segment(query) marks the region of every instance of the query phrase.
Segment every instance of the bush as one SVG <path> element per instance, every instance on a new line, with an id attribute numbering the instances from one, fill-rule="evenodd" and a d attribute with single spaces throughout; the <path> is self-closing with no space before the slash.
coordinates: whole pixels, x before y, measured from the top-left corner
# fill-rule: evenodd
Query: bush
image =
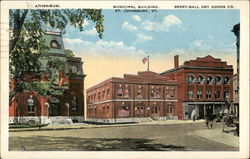
<path id="1" fill-rule="evenodd" d="M 37 123 L 35 124 L 9 124 L 9 128 L 11 129 L 20 128 L 32 128 L 39 127 L 39 128 L 47 126 L 49 124 L 43 124 Z"/>

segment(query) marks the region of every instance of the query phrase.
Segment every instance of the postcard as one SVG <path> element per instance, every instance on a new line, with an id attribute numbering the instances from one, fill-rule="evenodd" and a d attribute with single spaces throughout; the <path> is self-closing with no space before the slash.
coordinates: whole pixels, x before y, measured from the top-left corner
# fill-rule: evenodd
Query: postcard
<path id="1" fill-rule="evenodd" d="M 1 158 L 8 158 L 167 158 L 249 158 L 249 153 L 249 69 L 249 1 L 243 1 L 24 1 L 1 1 L 1 16 Z"/>

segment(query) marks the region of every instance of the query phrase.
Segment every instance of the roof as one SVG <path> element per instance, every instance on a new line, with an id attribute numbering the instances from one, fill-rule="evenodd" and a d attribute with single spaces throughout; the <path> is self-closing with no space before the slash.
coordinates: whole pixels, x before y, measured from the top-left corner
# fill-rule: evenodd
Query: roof
<path id="1" fill-rule="evenodd" d="M 177 68 L 172 68 L 174 69 L 167 70 L 161 73 L 160 75 L 163 75 L 169 73 L 174 72 L 181 69 L 194 69 L 211 70 L 233 70 L 233 66 L 232 65 L 228 65 L 227 62 L 223 61 L 222 60 L 218 58 L 214 58 L 213 56 L 209 55 L 206 56 L 201 58 L 202 57 L 198 57 L 194 60 L 185 61 L 182 65 Z"/>
<path id="2" fill-rule="evenodd" d="M 176 85 L 177 83 L 177 81 L 171 80 L 167 77 L 161 76 L 157 73 L 150 71 L 145 71 L 141 72 L 137 72 L 139 73 L 137 75 L 133 74 L 124 74 L 123 78 L 121 77 L 112 77 L 103 81 L 103 82 L 97 84 L 87 89 L 87 91 L 89 91 L 106 84 L 111 83 L 133 83 L 150 84 L 172 84 Z"/>

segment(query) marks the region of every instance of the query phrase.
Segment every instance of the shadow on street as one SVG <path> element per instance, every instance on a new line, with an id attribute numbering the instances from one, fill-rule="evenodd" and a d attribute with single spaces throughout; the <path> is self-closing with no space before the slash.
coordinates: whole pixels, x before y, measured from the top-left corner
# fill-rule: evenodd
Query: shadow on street
<path id="1" fill-rule="evenodd" d="M 36 136 L 35 139 L 32 137 L 18 137 L 18 141 L 17 141 L 16 137 L 11 139 L 10 144 L 10 151 L 58 151 L 56 150 L 65 151 L 185 151 L 185 147 L 176 145 L 166 145 L 158 143 L 152 142 L 154 141 L 149 139 L 131 138 L 111 138 L 107 139 L 99 138 L 85 138 L 61 137 L 54 137 L 52 138 L 48 136 Z M 17 142 L 22 140 L 25 145 L 19 143 L 21 142 Z"/>

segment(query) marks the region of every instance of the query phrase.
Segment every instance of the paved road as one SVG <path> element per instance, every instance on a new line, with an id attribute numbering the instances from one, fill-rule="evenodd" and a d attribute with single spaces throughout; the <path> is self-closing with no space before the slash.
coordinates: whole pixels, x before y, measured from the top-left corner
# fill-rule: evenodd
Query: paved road
<path id="1" fill-rule="evenodd" d="M 239 151 L 238 147 L 234 147 L 217 142 L 198 136 L 195 132 L 207 129 L 206 128 L 204 123 L 184 123 L 186 124 L 156 125 L 136 125 L 116 127 L 93 128 L 83 129 L 62 130 L 48 131 L 40 131 L 18 132 L 10 132 L 10 139 L 9 150 L 14 151 L 53 151 L 62 151 L 60 150 L 69 151 Z M 209 133 L 215 131 L 211 129 L 205 131 Z"/>

